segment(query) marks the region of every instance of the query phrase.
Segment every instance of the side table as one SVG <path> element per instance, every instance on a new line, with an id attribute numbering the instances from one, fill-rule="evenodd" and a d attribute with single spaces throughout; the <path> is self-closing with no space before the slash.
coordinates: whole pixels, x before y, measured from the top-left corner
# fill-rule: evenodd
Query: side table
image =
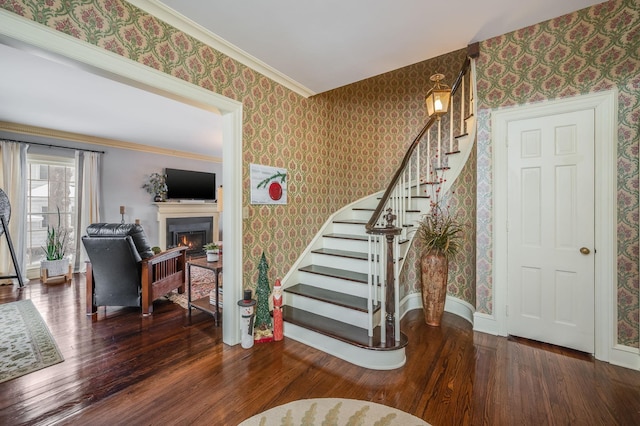
<path id="1" fill-rule="evenodd" d="M 187 263 L 187 272 L 188 276 L 187 289 L 189 317 L 191 317 L 191 308 L 195 308 L 214 316 L 215 324 L 217 326 L 219 322 L 220 311 L 219 306 L 219 275 L 222 271 L 222 259 L 221 255 L 218 261 L 208 262 L 205 257 L 189 260 Z M 191 273 L 191 267 L 196 267 L 210 270 L 214 272 L 215 292 L 215 306 L 210 303 L 210 296 L 207 295 L 196 300 L 192 300 L 191 293 L 192 286 Z"/>

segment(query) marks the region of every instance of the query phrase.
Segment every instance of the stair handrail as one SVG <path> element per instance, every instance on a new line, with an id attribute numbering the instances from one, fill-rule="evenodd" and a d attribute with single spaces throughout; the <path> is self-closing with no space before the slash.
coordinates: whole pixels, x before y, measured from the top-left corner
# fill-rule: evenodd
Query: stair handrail
<path id="1" fill-rule="evenodd" d="M 367 233 L 373 233 L 384 209 L 388 202 L 391 195 L 410 161 L 414 151 L 427 131 L 437 122 L 438 118 L 434 116 L 429 119 L 425 125 L 420 131 L 408 148 L 401 163 L 388 186 L 369 220 L 365 226 Z M 455 81 L 452 86 L 451 95 L 456 93 L 461 83 L 464 76 L 467 72 L 471 63 L 468 56 L 464 62 L 460 71 Z"/>

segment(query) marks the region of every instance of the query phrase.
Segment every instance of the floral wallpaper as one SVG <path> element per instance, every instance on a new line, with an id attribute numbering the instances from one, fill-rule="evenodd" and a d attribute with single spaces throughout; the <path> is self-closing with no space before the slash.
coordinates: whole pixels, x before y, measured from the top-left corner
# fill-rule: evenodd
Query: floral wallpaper
<path id="1" fill-rule="evenodd" d="M 382 189 L 423 120 L 423 97 L 430 84 L 428 79 L 436 70 L 452 77 L 460 67 L 462 50 L 306 99 L 122 0 L 0 0 L 2 8 L 176 77 L 244 103 L 243 140 L 244 204 L 249 198 L 248 163 L 253 162 L 289 169 L 289 205 L 249 206 L 250 218 L 244 221 L 244 284 L 250 286 L 257 281 L 257 262 L 263 250 L 268 257 L 270 281 L 283 276 L 326 219 L 336 209 L 367 194 Z M 491 157 L 489 117 L 492 108 L 618 87 L 620 94 L 618 151 L 620 175 L 618 186 L 619 235 L 618 262 L 619 343 L 638 347 L 638 173 L 637 169 L 639 106 L 639 6 L 636 0 L 615 0 L 483 42 L 478 63 L 478 152 L 466 169 L 456 191 L 459 205 L 468 217 L 476 214 L 477 250 L 471 250 L 452 275 L 449 292 L 476 305 L 479 312 L 492 313 L 491 287 Z M 477 207 L 472 197 L 477 176 Z"/>
<path id="2" fill-rule="evenodd" d="M 327 100 L 333 119 L 331 134 L 339 151 L 338 156 L 344 155 L 350 162 L 349 168 L 342 171 L 341 179 L 351 199 L 355 200 L 385 188 L 399 164 L 407 148 L 426 122 L 424 98 L 432 84 L 429 77 L 437 72 L 445 74 L 445 83 L 451 85 L 466 58 L 466 48 L 457 51 L 352 84 L 317 96 Z M 468 224 L 469 230 L 463 253 L 450 264 L 449 293 L 474 305 L 475 299 L 475 266 L 474 222 L 473 217 L 475 210 L 475 162 L 473 157 L 467 164 L 454 190 L 453 204 L 464 205 L 469 210 L 457 209 L 461 220 Z M 422 248 L 416 242 L 408 253 L 400 276 L 401 298 L 410 293 L 420 292 L 419 256 Z M 444 140 L 448 139 L 448 117 L 443 117 Z M 457 208 L 452 205 L 452 214 Z"/>
<path id="3" fill-rule="evenodd" d="M 639 315 L 638 162 L 640 112 L 640 3 L 636 0 L 613 0 L 482 42 L 480 57 L 477 62 L 479 114 L 478 162 L 478 211 L 477 312 L 491 313 L 493 309 L 491 272 L 492 252 L 491 206 L 492 202 L 491 181 L 490 111 L 494 108 L 567 97 L 614 88 L 618 88 L 618 206 L 618 343 L 638 348 Z"/>

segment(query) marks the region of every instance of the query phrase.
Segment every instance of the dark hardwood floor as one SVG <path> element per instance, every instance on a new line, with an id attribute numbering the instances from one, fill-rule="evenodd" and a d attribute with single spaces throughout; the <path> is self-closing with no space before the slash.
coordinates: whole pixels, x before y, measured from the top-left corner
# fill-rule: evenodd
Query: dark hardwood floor
<path id="1" fill-rule="evenodd" d="M 246 418 L 272 407 L 301 398 L 338 397 L 368 400 L 398 408 L 422 418 L 433 425 L 640 425 L 640 373 L 597 361 L 586 355 L 555 347 L 519 339 L 508 339 L 473 332 L 469 323 L 447 313 L 440 328 L 425 326 L 420 311 L 410 312 L 403 320 L 403 331 L 408 335 L 407 362 L 403 368 L 390 371 L 373 371 L 360 368 L 286 338 L 283 342 L 263 344 L 248 350 L 221 344 L 221 329 L 214 327 L 211 316 L 194 312 L 191 322 L 182 308 L 166 300 L 155 301 L 153 317 L 143 318 L 135 308 L 100 308 L 96 319 L 84 315 L 84 279 L 76 276 L 70 285 L 45 285 L 32 281 L 22 290 L 9 286 L 0 287 L 0 303 L 31 298 L 51 330 L 64 357 L 64 362 L 10 381 L 0 384 L 0 425 L 40 424 L 125 425 L 235 425 Z"/>

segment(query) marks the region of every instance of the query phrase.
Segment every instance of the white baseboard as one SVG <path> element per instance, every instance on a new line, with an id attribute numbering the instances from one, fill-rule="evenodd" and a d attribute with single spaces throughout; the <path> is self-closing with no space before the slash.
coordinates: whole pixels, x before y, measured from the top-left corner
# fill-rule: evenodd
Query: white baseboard
<path id="1" fill-rule="evenodd" d="M 456 315 L 466 320 L 473 326 L 474 324 L 474 314 L 475 310 L 473 306 L 469 303 L 460 299 L 451 296 L 447 296 L 445 303 L 445 311 Z"/>
<path id="2" fill-rule="evenodd" d="M 475 312 L 473 326 L 474 331 L 482 332 L 487 334 L 496 335 L 500 335 L 497 321 L 494 316 L 487 314 Z"/>
<path id="3" fill-rule="evenodd" d="M 447 296 L 445 303 L 445 311 L 456 315 L 466 320 L 473 325 L 474 323 L 474 309 L 471 304 L 455 297 Z M 412 293 L 408 295 L 401 301 L 400 305 L 401 319 L 408 312 L 415 309 L 422 309 L 422 302 L 421 293 Z"/>
<path id="4" fill-rule="evenodd" d="M 640 349 L 621 345 L 615 345 L 610 351 L 609 363 L 619 366 L 631 369 L 640 371 Z"/>

